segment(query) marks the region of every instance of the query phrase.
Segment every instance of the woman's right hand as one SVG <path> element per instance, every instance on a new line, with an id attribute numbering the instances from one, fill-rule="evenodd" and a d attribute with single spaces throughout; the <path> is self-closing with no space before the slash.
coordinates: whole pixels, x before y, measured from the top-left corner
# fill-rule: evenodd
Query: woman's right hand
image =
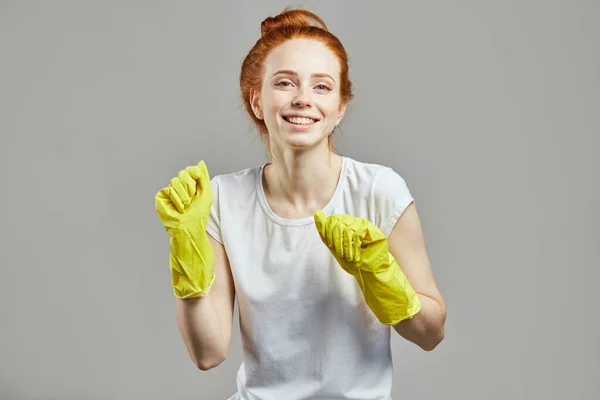
<path id="1" fill-rule="evenodd" d="M 213 199 L 212 188 L 208 171 L 204 161 L 201 160 L 196 166 L 189 166 L 179 172 L 177 176 L 173 178 L 168 186 L 160 190 L 156 196 L 156 209 L 165 228 L 177 228 L 190 222 L 201 223 L 205 226 L 211 207 Z"/>
<path id="2" fill-rule="evenodd" d="M 176 296 L 180 298 L 193 298 L 203 296 L 207 294 L 214 280 L 214 250 L 208 238 L 206 231 L 206 226 L 213 200 L 212 188 L 209 174 L 204 161 L 200 161 L 197 166 L 189 166 L 179 172 L 177 177 L 173 178 L 168 186 L 160 190 L 155 197 L 155 206 L 159 217 L 170 237 L 170 266 L 172 274 L 172 285 Z"/>

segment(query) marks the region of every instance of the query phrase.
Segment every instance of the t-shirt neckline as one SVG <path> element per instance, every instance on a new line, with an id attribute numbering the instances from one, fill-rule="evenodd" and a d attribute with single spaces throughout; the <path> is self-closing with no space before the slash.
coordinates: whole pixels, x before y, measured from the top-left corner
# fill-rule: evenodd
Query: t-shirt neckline
<path id="1" fill-rule="evenodd" d="M 270 163 L 266 162 L 257 170 L 256 177 L 256 189 L 258 198 L 261 206 L 266 215 L 274 222 L 280 225 L 287 226 L 302 226 L 314 224 L 314 218 L 313 216 L 297 219 L 290 219 L 281 217 L 273 212 L 267 201 L 263 184 L 263 169 Z M 325 207 L 321 208 L 326 215 L 330 215 L 333 208 L 335 203 L 343 190 L 346 181 L 348 158 L 342 155 L 342 163 L 341 170 L 334 193 Z"/>

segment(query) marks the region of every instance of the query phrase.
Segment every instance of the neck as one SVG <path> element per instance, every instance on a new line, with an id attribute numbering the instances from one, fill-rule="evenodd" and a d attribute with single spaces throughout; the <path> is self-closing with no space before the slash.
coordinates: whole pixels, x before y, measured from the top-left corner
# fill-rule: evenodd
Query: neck
<path id="1" fill-rule="evenodd" d="M 342 157 L 327 148 L 317 150 L 298 153 L 293 152 L 273 153 L 273 162 L 265 167 L 263 179 L 265 193 L 272 202 L 283 203 L 296 212 L 309 214 L 324 207 L 331 199 L 337 186 L 341 169 Z"/>

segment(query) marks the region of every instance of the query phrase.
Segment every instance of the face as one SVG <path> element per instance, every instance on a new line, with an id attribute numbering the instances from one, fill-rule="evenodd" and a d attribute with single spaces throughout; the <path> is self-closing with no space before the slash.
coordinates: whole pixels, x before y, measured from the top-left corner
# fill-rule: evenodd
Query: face
<path id="1" fill-rule="evenodd" d="M 306 39 L 293 39 L 272 50 L 265 61 L 263 84 L 260 93 L 253 93 L 251 100 L 255 115 L 264 121 L 267 127 L 271 144 L 279 147 L 300 149 L 314 147 L 327 142 L 327 138 L 342 119 L 346 105 L 341 106 L 340 89 L 340 64 L 335 55 L 320 42 Z"/>

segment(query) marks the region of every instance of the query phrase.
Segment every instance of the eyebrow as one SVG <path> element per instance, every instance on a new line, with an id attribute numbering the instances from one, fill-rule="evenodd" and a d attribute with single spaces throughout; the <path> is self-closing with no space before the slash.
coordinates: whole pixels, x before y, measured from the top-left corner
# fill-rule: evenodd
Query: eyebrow
<path id="1" fill-rule="evenodd" d="M 296 72 L 292 70 L 280 70 L 273 74 L 273 76 L 274 76 L 282 74 L 292 75 L 294 76 L 298 76 L 297 72 Z M 334 78 L 328 74 L 326 73 L 315 73 L 310 75 L 312 77 L 327 78 L 331 79 L 334 83 L 336 82 Z"/>

